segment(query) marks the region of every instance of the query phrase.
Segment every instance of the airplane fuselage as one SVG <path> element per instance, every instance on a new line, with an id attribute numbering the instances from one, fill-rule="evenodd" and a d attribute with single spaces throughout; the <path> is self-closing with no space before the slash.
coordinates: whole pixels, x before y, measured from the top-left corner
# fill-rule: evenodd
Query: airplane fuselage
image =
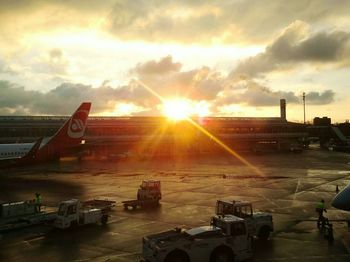
<path id="1" fill-rule="evenodd" d="M 26 155 L 30 150 L 33 147 L 34 143 L 19 143 L 17 144 L 0 144 L 0 160 L 2 159 L 6 159 L 14 157 L 22 157 Z"/>

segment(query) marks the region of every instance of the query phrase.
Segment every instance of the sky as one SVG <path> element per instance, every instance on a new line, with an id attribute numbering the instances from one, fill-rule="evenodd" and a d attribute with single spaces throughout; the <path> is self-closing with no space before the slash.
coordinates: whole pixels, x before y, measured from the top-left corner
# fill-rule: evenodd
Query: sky
<path id="1" fill-rule="evenodd" d="M 329 116 L 335 122 L 342 122 L 349 118 L 350 86 L 350 0 L 297 0 L 291 1 L 269 0 L 178 0 L 124 0 L 38 0 L 34 1 L 16 0 L 0 0 L 0 115 L 69 115 L 84 101 L 92 101 L 92 114 L 113 116 L 130 115 L 162 115 L 164 106 L 157 96 L 149 92 L 149 87 L 166 101 L 183 100 L 194 115 L 246 117 L 251 116 L 279 116 L 279 100 L 284 97 L 287 101 L 287 120 L 303 122 L 302 92 L 306 93 L 306 114 L 308 122 L 317 116 Z M 177 105 L 170 103 L 166 107 Z"/>

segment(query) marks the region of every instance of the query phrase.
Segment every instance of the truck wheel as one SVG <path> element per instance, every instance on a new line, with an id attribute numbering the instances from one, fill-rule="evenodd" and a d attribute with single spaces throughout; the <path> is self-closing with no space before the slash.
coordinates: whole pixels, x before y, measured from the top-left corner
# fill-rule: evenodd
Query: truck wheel
<path id="1" fill-rule="evenodd" d="M 174 250 L 168 254 L 164 260 L 164 262 L 190 262 L 190 260 L 188 256 L 184 251 L 178 250 Z"/>
<path id="2" fill-rule="evenodd" d="M 101 223 L 102 225 L 106 225 L 108 221 L 108 215 L 102 215 L 101 219 Z"/>
<path id="3" fill-rule="evenodd" d="M 217 247 L 212 253 L 210 257 L 210 262 L 230 262 L 234 261 L 234 255 L 231 249 L 225 246 L 220 246 L 222 247 Z"/>
<path id="4" fill-rule="evenodd" d="M 270 228 L 266 226 L 263 226 L 260 230 L 258 234 L 258 238 L 261 240 L 267 240 L 269 238 L 270 232 Z"/>

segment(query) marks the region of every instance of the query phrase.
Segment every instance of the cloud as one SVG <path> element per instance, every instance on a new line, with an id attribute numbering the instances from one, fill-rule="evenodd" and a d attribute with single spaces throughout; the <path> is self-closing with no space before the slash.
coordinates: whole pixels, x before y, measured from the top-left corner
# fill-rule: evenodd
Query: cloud
<path id="1" fill-rule="evenodd" d="M 70 114 L 76 107 L 78 102 L 91 101 L 93 105 L 93 113 L 109 112 L 118 106 L 129 111 L 137 109 L 137 115 L 150 114 L 155 114 L 157 107 L 161 102 L 156 96 L 147 90 L 141 83 L 146 85 L 164 98 L 182 97 L 197 103 L 207 103 L 214 114 L 217 108 L 227 105 L 237 104 L 258 107 L 274 106 L 279 103 L 279 99 L 285 98 L 288 103 L 295 104 L 300 103 L 301 95 L 291 91 L 281 90 L 274 90 L 248 77 L 243 77 L 236 79 L 223 75 L 217 71 L 205 66 L 190 70 L 182 70 L 182 64 L 173 61 L 171 55 L 158 59 L 137 64 L 131 71 L 130 79 L 127 84 L 114 87 L 111 86 L 109 81 L 105 81 L 98 87 L 76 83 L 64 83 L 46 92 L 27 90 L 22 86 L 6 81 L 0 81 L 0 114 Z M 331 90 L 320 92 L 311 91 L 307 95 L 307 103 L 317 105 L 328 104 L 334 101 L 335 92 Z M 49 61 L 60 61 L 64 55 L 60 49 L 52 49 L 48 54 Z"/>
<path id="2" fill-rule="evenodd" d="M 70 1 L 50 0 L 24 1 L 2 0 L 0 4 L 0 27 L 1 37 L 11 42 L 16 41 L 15 37 L 38 32 L 77 29 L 97 28 L 102 31 L 112 32 L 117 38 L 125 40 L 137 40 L 163 42 L 190 43 L 215 43 L 219 42 L 234 44 L 248 43 L 252 44 L 264 43 L 284 27 L 296 20 L 301 20 L 325 28 L 342 25 L 346 28 L 349 24 L 346 20 L 350 11 L 350 3 L 346 0 L 323 1 L 315 0 L 300 0 L 288 1 L 270 0 L 268 4 L 261 0 L 239 1 L 205 0 L 201 1 L 195 0 L 185 0 L 173 1 L 155 0 L 151 1 L 141 0 L 126 1 L 122 0 L 76 0 Z"/>
<path id="3" fill-rule="evenodd" d="M 47 34 L 54 38 L 56 33 L 69 32 L 78 32 L 83 29 L 96 29 L 101 22 L 101 19 L 107 12 L 112 5 L 110 0 L 103 1 L 91 0 L 82 1 L 76 0 L 71 1 L 49 0 L 24 1 L 24 0 L 13 1 L 9 0 L 0 0 L 0 50 L 7 54 L 15 54 L 29 48 L 31 43 L 28 41 L 38 36 L 40 37 Z"/>
<path id="4" fill-rule="evenodd" d="M 150 41 L 163 41 L 194 43 L 211 43 L 218 41 L 229 43 L 245 42 L 253 43 L 264 42 L 281 29 L 296 20 L 301 20 L 311 24 L 319 24 L 325 27 L 336 25 L 337 19 L 346 19 L 350 10 L 350 2 L 343 0 L 339 0 L 334 2 L 313 0 L 304 0 L 286 1 L 272 0 L 267 4 L 263 1 L 258 0 L 242 1 L 222 1 L 218 0 L 192 1 L 187 0 L 177 1 L 146 1 L 142 0 L 126 1 L 121 1 L 116 2 L 107 20 L 108 27 L 118 38 L 129 39 L 142 39 Z"/>
<path id="5" fill-rule="evenodd" d="M 62 50 L 58 48 L 53 48 L 47 52 L 47 54 L 42 57 L 39 58 L 39 61 L 36 62 L 31 65 L 32 70 L 37 73 L 49 74 L 52 77 L 61 77 L 65 75 L 67 75 L 69 67 L 69 62 L 67 58 L 65 56 Z"/>
<path id="6" fill-rule="evenodd" d="M 300 104 L 302 101 L 302 94 L 290 91 L 277 90 L 273 90 L 270 88 L 260 84 L 253 80 L 243 80 L 238 82 L 229 89 L 227 89 L 221 92 L 220 93 L 215 101 L 215 106 L 218 107 L 233 104 L 239 104 L 249 106 L 257 107 L 274 106 L 278 105 L 280 99 L 286 99 L 288 104 Z M 311 91 L 306 94 L 307 103 L 311 105 L 324 105 L 332 103 L 334 100 L 335 92 L 331 90 L 326 90 L 322 92 Z"/>
<path id="7" fill-rule="evenodd" d="M 173 62 L 171 56 L 166 56 L 158 61 L 152 60 L 143 64 L 139 64 L 133 69 L 131 71 L 135 77 L 158 93 L 164 97 L 172 97 L 176 96 L 185 97 L 196 100 L 210 100 L 215 98 L 219 91 L 223 89 L 225 81 L 225 77 L 218 72 L 207 67 L 203 67 L 196 69 L 185 71 L 181 71 L 182 64 Z M 150 96 L 148 92 L 145 93 L 143 88 L 139 88 L 134 91 L 143 93 L 137 96 L 138 97 Z"/>
<path id="8" fill-rule="evenodd" d="M 327 63 L 340 63 L 344 60 L 348 59 L 347 53 L 350 48 L 350 32 L 339 31 L 310 33 L 308 25 L 300 21 L 296 21 L 287 27 L 280 36 L 275 39 L 271 44 L 266 47 L 265 51 L 253 57 L 251 57 L 240 62 L 231 74 L 232 76 L 241 74 L 245 74 L 253 77 L 263 73 L 275 70 L 282 70 L 287 68 L 296 66 L 298 63 L 305 62 L 318 64 Z"/>
<path id="9" fill-rule="evenodd" d="M 16 74 L 16 71 L 10 66 L 6 63 L 5 62 L 5 61 L 0 58 L 0 74 L 12 74 L 12 75 Z"/>
<path id="10" fill-rule="evenodd" d="M 333 102 L 334 102 L 334 98 L 335 94 L 334 91 L 330 90 L 326 90 L 321 93 L 322 92 L 310 92 L 306 94 L 306 101 L 308 104 L 317 105 L 322 105 L 329 104 Z"/>
<path id="11" fill-rule="evenodd" d="M 131 97 L 133 96 L 132 90 L 130 90 L 128 86 L 122 86 L 117 88 L 113 88 L 109 86 L 101 86 L 97 88 L 87 85 L 68 83 L 64 83 L 45 93 L 37 91 L 27 90 L 23 87 L 6 81 L 0 81 L 0 114 L 21 114 L 25 112 L 28 114 L 45 114 L 64 115 L 69 114 L 76 109 L 77 103 L 85 101 L 91 101 L 93 104 L 93 109 L 95 113 L 99 113 L 112 110 L 118 102 L 128 101 L 132 101 Z"/>
<path id="12" fill-rule="evenodd" d="M 169 55 L 163 58 L 162 58 L 158 61 L 150 61 L 143 64 L 139 64 L 131 71 L 135 71 L 138 74 L 142 75 L 155 74 L 164 74 L 174 72 L 178 72 L 181 68 L 182 65 L 179 63 L 174 63 L 172 60 L 172 56 Z"/>
<path id="13" fill-rule="evenodd" d="M 278 104 L 280 99 L 284 98 L 290 103 L 298 103 L 299 99 L 297 95 L 293 92 L 279 91 L 274 91 L 269 88 L 259 84 L 251 80 L 244 80 L 240 81 L 230 88 L 221 92 L 215 102 L 216 106 L 218 107 L 231 104 L 241 104 L 245 105 L 258 107 L 265 106 L 274 106 Z"/>
<path id="14" fill-rule="evenodd" d="M 17 114 L 22 114 L 27 112 L 26 108 L 30 108 L 33 104 L 36 99 L 43 99 L 40 93 L 36 91 L 30 91 L 24 90 L 24 87 L 11 83 L 7 81 L 0 81 L 0 115 Z"/>

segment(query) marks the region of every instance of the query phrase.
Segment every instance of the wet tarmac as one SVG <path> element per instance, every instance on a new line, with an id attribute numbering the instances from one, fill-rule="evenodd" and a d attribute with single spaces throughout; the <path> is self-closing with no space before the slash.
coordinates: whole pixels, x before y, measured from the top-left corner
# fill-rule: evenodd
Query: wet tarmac
<path id="1" fill-rule="evenodd" d="M 260 156 L 249 155 L 245 158 L 260 171 L 258 172 L 229 156 L 214 157 L 210 156 L 197 158 L 155 159 L 151 160 L 125 159 L 121 161 L 91 162 L 64 161 L 47 165 L 0 171 L 0 202 L 32 199 L 35 192 L 41 192 L 45 205 L 56 206 L 62 200 L 77 198 L 84 200 L 95 198 L 116 200 L 117 204 L 106 226 L 96 225 L 81 227 L 71 230 L 54 230 L 48 226 L 37 226 L 3 234 L 0 238 L 0 261 L 138 261 L 141 257 L 141 238 L 145 235 L 173 228 L 177 226 L 189 227 L 208 225 L 217 199 L 237 199 L 253 201 L 254 209 L 273 213 L 275 231 L 269 241 L 263 242 L 257 241 L 253 261 L 350 261 L 350 256 L 342 241 L 348 229 L 345 223 L 334 222 L 335 240 L 331 243 L 326 240 L 316 227 L 316 222 L 307 220 L 316 219 L 315 204 L 320 198 L 325 199 L 328 210 L 326 216 L 330 219 L 341 219 L 350 218 L 350 214 L 331 208 L 330 203 L 335 194 L 336 184 L 341 189 L 350 183 L 350 154 L 324 151 L 313 149 L 300 154 L 269 154 Z M 124 211 L 121 201 L 135 198 L 139 183 L 145 179 L 161 179 L 163 196 L 160 208 Z"/>

